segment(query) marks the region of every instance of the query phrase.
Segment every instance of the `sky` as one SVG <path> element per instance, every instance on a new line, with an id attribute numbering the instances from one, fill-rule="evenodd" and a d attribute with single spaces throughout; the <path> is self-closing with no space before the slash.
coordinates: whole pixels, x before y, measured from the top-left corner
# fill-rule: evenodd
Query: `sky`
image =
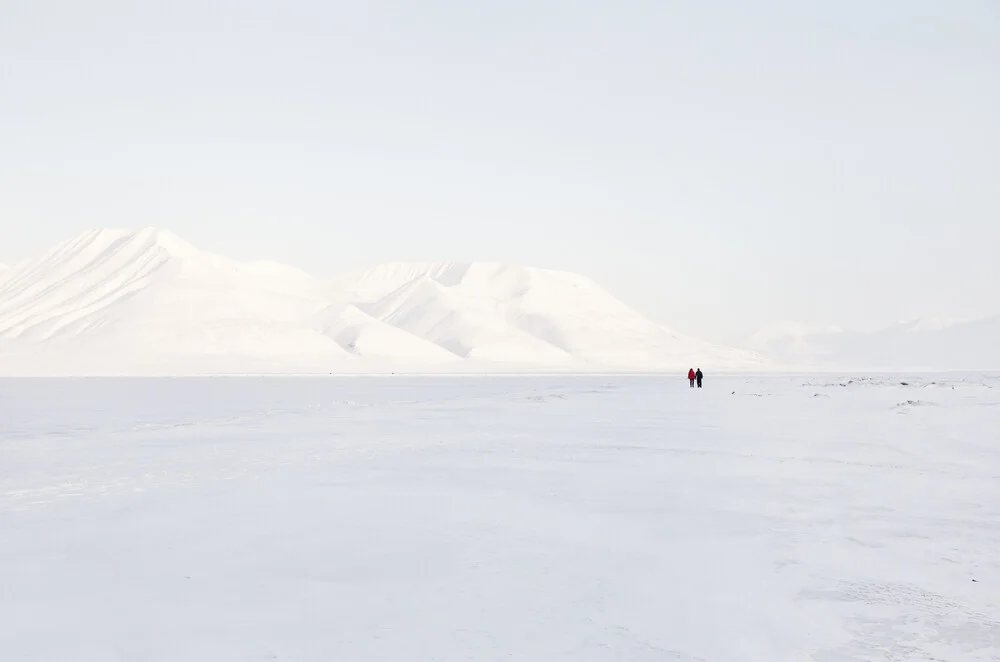
<path id="1" fill-rule="evenodd" d="M 0 3 L 0 262 L 15 262 L 92 227 L 166 227 L 202 249 L 241 259 L 274 258 L 323 277 L 373 262 L 415 259 L 499 260 L 583 272 L 641 311 L 677 330 L 730 343 L 781 320 L 870 330 L 912 317 L 974 318 L 1000 314 L 1000 38 L 1000 4 L 995 0 L 808 1 L 534 0 L 203 1 L 5 0 Z"/>

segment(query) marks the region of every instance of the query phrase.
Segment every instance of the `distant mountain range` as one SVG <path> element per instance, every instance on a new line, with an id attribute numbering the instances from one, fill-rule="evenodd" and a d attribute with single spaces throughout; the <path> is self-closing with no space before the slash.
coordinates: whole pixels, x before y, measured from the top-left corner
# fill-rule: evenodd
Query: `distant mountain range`
<path id="1" fill-rule="evenodd" d="M 788 324 L 761 331 L 748 341 L 749 350 L 721 346 L 682 335 L 639 314 L 586 277 L 570 273 L 501 263 L 420 262 L 383 264 L 330 279 L 317 279 L 295 268 L 267 261 L 241 262 L 199 250 L 167 230 L 148 228 L 140 230 L 90 230 L 14 267 L 0 264 L 0 374 L 164 374 L 548 371 L 683 371 L 698 366 L 712 372 L 767 370 L 1000 370 L 1000 316 L 972 321 L 913 320 L 869 334 Z"/>
<path id="2" fill-rule="evenodd" d="M 795 325 L 787 325 L 758 333 L 747 344 L 778 363 L 801 368 L 822 368 L 826 369 L 939 371 L 1000 370 L 1000 315 L 979 320 L 958 322 L 930 319 L 904 321 L 874 332 L 863 333 L 837 329 L 816 329 Z"/>
<path id="3" fill-rule="evenodd" d="M 91 230 L 56 246 L 41 256 L 0 271 L 0 374 L 152 374 L 526 371 L 681 370 L 700 365 L 712 370 L 753 370 L 766 366 L 760 355 L 693 339 L 647 319 L 583 276 L 510 264 L 441 262 L 384 264 L 324 281 L 294 268 L 270 262 L 242 262 L 201 251 L 166 230 L 151 228 L 139 230 Z"/>

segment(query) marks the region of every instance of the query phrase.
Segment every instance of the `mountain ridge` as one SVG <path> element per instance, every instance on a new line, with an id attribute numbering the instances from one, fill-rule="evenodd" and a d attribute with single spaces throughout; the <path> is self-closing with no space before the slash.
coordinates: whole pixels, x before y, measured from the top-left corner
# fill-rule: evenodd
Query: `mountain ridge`
<path id="1" fill-rule="evenodd" d="M 958 371 L 1000 369 L 1000 348 L 994 340 L 1000 336 L 1000 315 L 970 320 L 949 320 L 931 317 L 907 319 L 874 331 L 863 332 L 847 330 L 837 327 L 818 328 L 792 323 L 777 325 L 757 333 L 749 339 L 747 345 L 779 362 L 811 368 L 843 368 L 877 370 Z"/>
<path id="2" fill-rule="evenodd" d="M 275 371 L 422 370 L 459 365 L 485 369 L 638 370 L 685 369 L 696 362 L 731 369 L 761 366 L 760 356 L 683 336 L 640 315 L 588 278 L 579 274 L 497 262 L 420 261 L 384 263 L 329 279 L 318 279 L 295 268 L 269 261 L 243 262 L 200 250 L 166 229 L 90 229 L 0 274 L 0 370 L 30 372 L 44 363 L 46 372 L 59 372 L 60 360 L 80 371 L 128 373 L 166 370 L 240 372 L 247 366 L 266 365 Z"/>

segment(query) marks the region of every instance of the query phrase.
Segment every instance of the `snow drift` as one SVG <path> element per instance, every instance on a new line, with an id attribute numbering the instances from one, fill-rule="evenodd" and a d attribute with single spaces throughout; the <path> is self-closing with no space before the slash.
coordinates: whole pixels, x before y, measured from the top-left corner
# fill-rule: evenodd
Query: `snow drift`
<path id="1" fill-rule="evenodd" d="M 641 370 L 684 369 L 696 363 L 718 370 L 758 367 L 759 356 L 685 337 L 647 319 L 580 275 L 508 264 L 439 262 L 385 264 L 325 281 L 273 262 L 242 262 L 201 251 L 166 230 L 151 228 L 141 230 L 91 230 L 60 244 L 39 257 L 0 272 L 0 368 L 4 373 L 98 374 L 252 372 L 304 372 L 418 370 L 541 369 L 572 370 L 609 369 Z"/>

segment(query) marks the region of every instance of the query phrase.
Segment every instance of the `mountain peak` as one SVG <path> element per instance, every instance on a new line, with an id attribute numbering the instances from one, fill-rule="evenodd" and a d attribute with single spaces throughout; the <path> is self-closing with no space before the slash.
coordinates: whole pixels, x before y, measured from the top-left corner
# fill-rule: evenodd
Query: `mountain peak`
<path id="1" fill-rule="evenodd" d="M 154 249 L 164 252 L 173 257 L 184 258 L 199 254 L 199 250 L 172 232 L 162 228 L 151 226 L 135 230 L 123 229 L 100 229 L 92 231 L 93 243 L 108 248 L 115 246 L 130 246 L 135 250 L 147 250 Z"/>

